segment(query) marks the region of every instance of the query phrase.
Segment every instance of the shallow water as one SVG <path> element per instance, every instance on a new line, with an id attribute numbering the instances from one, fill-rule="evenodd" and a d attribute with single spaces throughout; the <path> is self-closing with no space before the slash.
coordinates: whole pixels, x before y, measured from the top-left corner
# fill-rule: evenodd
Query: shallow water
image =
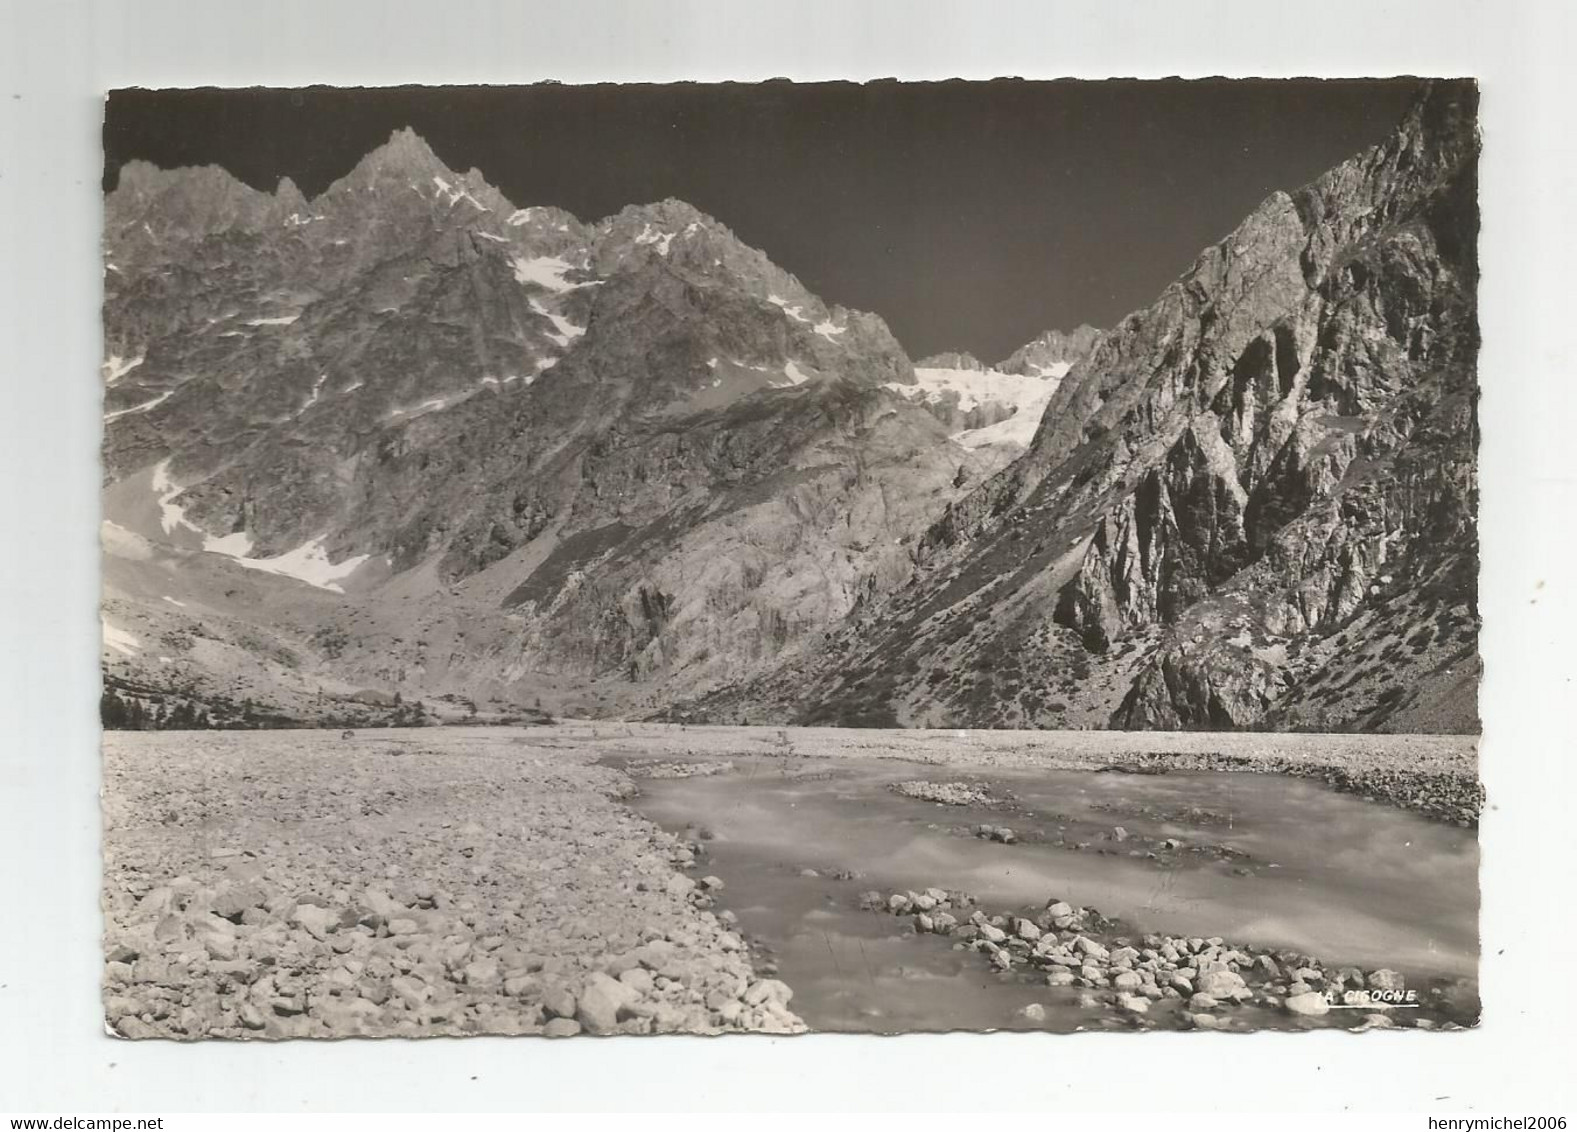
<path id="1" fill-rule="evenodd" d="M 1016 1012 L 1030 1001 L 1046 1005 L 1049 1020 L 1032 1028 L 1069 1029 L 1114 1023 L 1106 1012 L 1077 1006 L 1079 991 L 1047 988 L 1027 973 L 996 975 L 978 953 L 956 950 L 946 938 L 913 935 L 906 920 L 858 909 L 859 893 L 936 887 L 967 890 L 990 913 L 1042 907 L 1053 897 L 1096 909 L 1140 932 L 1224 937 L 1234 943 L 1293 948 L 1327 963 L 1402 970 L 1412 986 L 1439 980 L 1472 981 L 1477 967 L 1477 846 L 1475 833 L 1297 779 L 1276 775 L 1181 772 L 1146 776 L 1075 771 L 996 771 L 975 775 L 887 760 L 732 757 L 734 772 L 707 777 L 642 781 L 637 807 L 667 829 L 701 837 L 707 855 L 700 868 L 727 882 L 719 905 L 733 910 L 757 948 L 773 956 L 796 995 L 793 1006 L 814 1029 L 880 1030 L 1030 1027 Z M 1002 799 L 995 805 L 947 806 L 899 796 L 888 786 L 907 779 L 969 782 Z M 1011 826 L 1020 843 L 1006 845 L 972 836 L 972 826 Z M 1254 1025 L 1307 1025 L 1288 1018 L 1262 1017 Z M 1358 1018 L 1336 1012 L 1328 1024 L 1354 1024 Z M 841 869 L 859 874 L 844 881 L 827 875 Z"/>

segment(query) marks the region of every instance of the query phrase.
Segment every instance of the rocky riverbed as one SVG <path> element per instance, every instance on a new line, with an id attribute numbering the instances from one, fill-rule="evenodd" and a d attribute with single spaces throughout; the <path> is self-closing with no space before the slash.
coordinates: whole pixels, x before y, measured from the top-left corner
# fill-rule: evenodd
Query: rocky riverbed
<path id="1" fill-rule="evenodd" d="M 803 1028 L 784 983 L 759 976 L 728 911 L 715 908 L 723 883 L 689 874 L 695 850 L 624 807 L 631 780 L 575 751 L 533 749 L 527 736 L 472 730 L 363 732 L 347 739 L 326 731 L 108 733 L 105 743 L 105 1014 L 111 1032 L 128 1038 L 257 1038 L 495 1034 L 793 1032 Z"/>
<path id="2" fill-rule="evenodd" d="M 1420 1029 L 1460 1028 L 1478 1021 L 1478 995 L 1465 980 L 1432 979 L 1419 988 L 1393 968 L 1335 967 L 1300 952 L 1230 943 L 1220 937 L 1189 937 L 1157 934 L 1133 935 L 1121 922 L 1053 897 L 1041 908 L 992 913 L 978 907 L 968 893 L 932 887 L 888 894 L 871 889 L 860 896 L 861 908 L 907 919 L 916 934 L 948 937 L 956 949 L 978 953 L 992 972 L 1042 980 L 1051 991 L 1074 997 L 1082 1010 L 1104 1009 L 1137 1028 L 1256 1029 L 1264 1011 L 1356 1029 L 1408 1027 Z M 1019 1013 L 1028 1023 L 1044 1023 L 1057 1002 L 1026 1004 Z"/>
<path id="3" fill-rule="evenodd" d="M 108 1028 L 125 1037 L 225 1038 L 768 1031 L 827 1029 L 1350 1026 L 1469 1024 L 1476 1012 L 1471 971 L 1471 834 L 1449 829 L 1477 795 L 1471 744 L 1403 737 L 1145 736 L 795 731 L 575 724 L 533 729 L 112 733 L 105 740 L 105 1009 Z M 1386 970 L 1424 997 L 1418 1005 L 1360 1011 L 1346 996 L 1385 990 Z M 875 885 L 888 916 L 864 930 L 858 890 Z M 1448 820 L 1447 826 L 1330 793 L 1327 785 Z M 1246 995 L 1211 995 L 1200 980 L 1220 972 L 1242 980 Z M 1321 784 L 1191 768 L 1280 770 Z M 1300 953 L 1331 950 L 1348 969 Z M 901 887 L 929 877 L 937 892 Z"/>

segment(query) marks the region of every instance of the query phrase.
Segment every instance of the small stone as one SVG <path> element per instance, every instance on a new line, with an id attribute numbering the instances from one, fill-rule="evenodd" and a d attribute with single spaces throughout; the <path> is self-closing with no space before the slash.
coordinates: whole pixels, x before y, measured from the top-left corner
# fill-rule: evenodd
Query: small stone
<path id="1" fill-rule="evenodd" d="M 1075 938 L 1072 946 L 1089 958 L 1100 960 L 1105 960 L 1109 958 L 1109 951 L 1102 945 L 1081 935 Z"/>
<path id="2" fill-rule="evenodd" d="M 1046 1008 L 1041 1003 L 1031 1003 L 1022 1008 L 1019 1013 L 1025 1020 L 1037 1024 L 1043 1024 L 1047 1018 Z"/>
<path id="3" fill-rule="evenodd" d="M 554 987 L 545 992 L 542 997 L 542 1004 L 548 1014 L 558 1018 L 571 1019 L 575 1016 L 577 1009 L 577 1001 L 575 995 L 564 987 Z"/>
<path id="4" fill-rule="evenodd" d="M 1370 973 L 1367 978 L 1367 985 L 1369 989 L 1385 992 L 1402 992 L 1405 988 L 1405 981 L 1402 975 L 1391 969 L 1380 969 Z"/>
<path id="5" fill-rule="evenodd" d="M 631 967 L 619 975 L 619 980 L 638 994 L 649 995 L 654 991 L 654 982 L 650 973 L 639 967 Z"/>
<path id="6" fill-rule="evenodd" d="M 594 972 L 588 979 L 578 998 L 578 1005 L 575 1016 L 585 1030 L 595 1034 L 613 1032 L 619 1023 L 621 1012 L 626 1010 L 635 998 L 635 991 L 601 972 Z"/>
<path id="7" fill-rule="evenodd" d="M 1236 973 L 1225 970 L 1215 970 L 1201 974 L 1195 984 L 1199 992 L 1217 999 L 1242 997 L 1248 995 L 1248 989 L 1243 979 Z"/>
<path id="8" fill-rule="evenodd" d="M 466 985 L 479 990 L 491 990 L 497 988 L 501 981 L 501 971 L 497 960 L 489 958 L 471 962 L 464 967 L 463 974 Z"/>
<path id="9" fill-rule="evenodd" d="M 793 996 L 793 990 L 778 979 L 763 979 L 751 985 L 743 996 L 743 1001 L 750 1006 L 758 1006 L 768 1002 L 774 1002 L 786 1006 Z"/>
<path id="10" fill-rule="evenodd" d="M 581 1033 L 581 1024 L 572 1018 L 556 1017 L 546 1023 L 542 1032 L 545 1036 L 552 1038 L 576 1036 Z"/>
<path id="11" fill-rule="evenodd" d="M 538 988 L 541 983 L 532 975 L 516 975 L 505 979 L 503 986 L 504 993 L 512 997 L 524 997 L 530 994 Z"/>
<path id="12" fill-rule="evenodd" d="M 426 1003 L 432 992 L 431 988 L 419 979 L 408 975 L 402 975 L 390 980 L 390 990 L 412 1009 L 418 1009 Z"/>
<path id="13" fill-rule="evenodd" d="M 1148 999 L 1141 995 L 1125 994 L 1120 994 L 1117 1001 L 1119 1008 L 1128 1013 L 1136 1015 L 1142 1015 L 1148 1013 L 1150 1003 Z"/>
<path id="14" fill-rule="evenodd" d="M 1329 1010 L 1330 1006 L 1324 995 L 1316 992 L 1308 992 L 1287 997 L 1283 1004 L 1286 1011 L 1293 1014 L 1308 1016 L 1317 1016 L 1326 1014 Z"/>

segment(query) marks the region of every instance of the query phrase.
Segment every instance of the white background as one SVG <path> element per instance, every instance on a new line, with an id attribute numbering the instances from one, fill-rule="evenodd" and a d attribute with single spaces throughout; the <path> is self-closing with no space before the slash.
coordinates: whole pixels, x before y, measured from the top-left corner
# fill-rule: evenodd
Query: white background
<path id="1" fill-rule="evenodd" d="M 1428 1110 L 1452 1113 L 1552 1112 L 1572 1105 L 1567 1040 L 1573 983 L 1572 520 L 1574 516 L 1572 137 L 1565 72 L 1572 66 L 1572 14 L 1561 3 L 1367 0 L 1152 3 L 509 3 L 478 0 L 259 0 L 251 4 L 0 1 L 0 484 L 0 957 L 0 1112 L 757 1107 Z M 1390 75 L 1474 75 L 1483 82 L 1483 453 L 1484 773 L 1491 803 L 1483 822 L 1485 1023 L 1471 1034 L 814 1037 L 571 1041 L 452 1040 L 178 1046 L 103 1038 L 98 1009 L 97 506 L 100 117 L 102 92 L 116 86 L 857 78 Z"/>

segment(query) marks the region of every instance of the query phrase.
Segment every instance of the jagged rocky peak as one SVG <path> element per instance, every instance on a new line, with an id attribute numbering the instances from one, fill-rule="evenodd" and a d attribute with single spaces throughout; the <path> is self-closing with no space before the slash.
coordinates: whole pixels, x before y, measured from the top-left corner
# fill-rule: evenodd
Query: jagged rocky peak
<path id="1" fill-rule="evenodd" d="M 1068 333 L 1055 329 L 1048 330 L 1016 351 L 994 367 L 1000 371 L 1039 377 L 1061 377 L 1070 371 L 1072 367 L 1089 355 L 1100 335 L 1100 330 L 1087 324 L 1081 324 Z"/>
<path id="2" fill-rule="evenodd" d="M 343 181 L 360 188 L 384 182 L 391 184 L 420 185 L 436 175 L 450 177 L 455 175 L 419 134 L 409 127 L 393 131 L 386 142 L 364 155 Z"/>
<path id="3" fill-rule="evenodd" d="M 195 237 L 226 230 L 258 230 L 277 225 L 289 210 L 299 206 L 300 195 L 293 184 L 282 182 L 276 195 L 254 188 L 218 165 L 163 169 L 149 162 L 136 159 L 120 167 L 118 184 L 106 200 L 106 235 L 112 240 L 125 235 L 134 238 Z"/>
<path id="4" fill-rule="evenodd" d="M 988 367 L 968 352 L 943 352 L 934 354 L 915 362 L 916 368 L 959 370 L 967 370 L 985 373 Z"/>
<path id="5" fill-rule="evenodd" d="M 837 380 L 865 386 L 913 382 L 913 366 L 880 317 L 827 304 L 760 250 L 741 241 L 728 227 L 688 203 L 673 199 L 629 207 L 595 225 L 589 270 L 606 283 L 595 300 L 604 317 L 621 322 L 628 330 L 615 345 L 618 350 L 660 351 L 664 383 L 688 391 L 683 404 L 688 408 L 712 406 L 759 389 Z"/>
<path id="6" fill-rule="evenodd" d="M 321 210 L 364 213 L 372 206 L 408 211 L 414 201 L 441 212 L 455 212 L 461 220 L 479 221 L 485 218 L 501 223 L 515 211 L 513 205 L 474 168 L 460 174 L 449 167 L 417 132 L 408 127 L 394 131 L 389 140 L 364 156 L 348 174 L 333 183 L 312 203 Z"/>

